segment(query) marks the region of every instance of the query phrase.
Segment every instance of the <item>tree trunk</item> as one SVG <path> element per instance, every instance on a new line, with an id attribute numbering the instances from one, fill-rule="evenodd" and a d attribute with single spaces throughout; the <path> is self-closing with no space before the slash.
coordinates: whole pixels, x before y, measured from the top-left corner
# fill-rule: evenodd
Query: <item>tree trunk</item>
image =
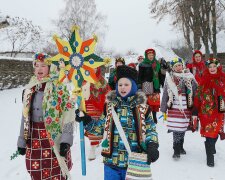
<path id="1" fill-rule="evenodd" d="M 216 33 L 217 18 L 216 15 L 216 0 L 212 0 L 211 10 L 212 18 L 212 36 L 213 42 L 212 40 L 211 48 L 213 52 L 213 57 L 215 57 L 216 59 L 217 55 L 217 48 Z"/>

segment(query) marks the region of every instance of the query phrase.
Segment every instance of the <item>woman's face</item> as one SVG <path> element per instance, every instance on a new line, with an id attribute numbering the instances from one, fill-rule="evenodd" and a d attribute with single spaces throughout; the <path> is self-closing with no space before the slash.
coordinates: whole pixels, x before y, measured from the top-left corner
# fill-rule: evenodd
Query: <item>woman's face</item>
<path id="1" fill-rule="evenodd" d="M 154 53 L 151 52 L 147 54 L 147 56 L 149 60 L 153 60 L 154 58 Z"/>
<path id="2" fill-rule="evenodd" d="M 34 72 L 35 76 L 39 79 L 46 77 L 49 73 L 49 69 L 48 65 L 47 65 L 43 62 L 35 62 Z"/>
<path id="3" fill-rule="evenodd" d="M 213 63 L 211 63 L 208 68 L 209 68 L 209 73 L 212 74 L 216 74 L 217 72 L 217 65 Z"/>
<path id="4" fill-rule="evenodd" d="M 180 64 L 175 64 L 173 68 L 175 72 L 180 73 L 183 71 L 183 65 L 179 63 Z"/>
<path id="5" fill-rule="evenodd" d="M 194 55 L 195 60 L 198 64 L 200 62 L 202 58 L 200 54 L 198 53 Z"/>
<path id="6" fill-rule="evenodd" d="M 127 94 L 128 96 L 128 94 L 131 90 L 132 84 L 130 80 L 126 78 L 120 78 L 118 82 L 118 91 L 121 97 L 125 97 Z"/>

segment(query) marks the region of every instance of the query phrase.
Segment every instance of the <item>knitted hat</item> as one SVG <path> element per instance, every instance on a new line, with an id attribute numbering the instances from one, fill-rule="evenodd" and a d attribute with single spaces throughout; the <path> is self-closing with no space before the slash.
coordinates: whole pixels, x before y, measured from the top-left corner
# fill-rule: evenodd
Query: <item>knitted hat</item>
<path id="1" fill-rule="evenodd" d="M 51 61 L 49 60 L 50 56 L 48 54 L 42 53 L 37 53 L 32 57 L 34 58 L 33 63 L 33 67 L 34 67 L 36 62 L 43 62 L 48 65 L 51 65 Z"/>
<path id="2" fill-rule="evenodd" d="M 131 79 L 135 81 L 136 84 L 138 79 L 138 74 L 137 70 L 131 67 L 124 65 L 122 66 L 117 67 L 117 72 L 116 70 L 117 81 L 121 78 L 127 78 Z"/>
<path id="3" fill-rule="evenodd" d="M 209 67 L 209 65 L 213 63 L 216 64 L 217 67 L 221 66 L 220 65 L 220 63 L 218 59 L 214 58 L 209 58 L 206 62 L 206 66 Z"/>
<path id="4" fill-rule="evenodd" d="M 118 63 L 116 62 L 120 62 L 124 65 L 125 65 L 125 61 L 124 58 L 120 57 L 118 58 L 116 58 L 115 63 L 116 64 Z"/>
<path id="5" fill-rule="evenodd" d="M 170 65 L 172 69 L 173 68 L 175 64 L 180 64 L 184 65 L 183 60 L 182 58 L 178 57 L 174 58 L 170 61 Z"/>
<path id="6" fill-rule="evenodd" d="M 146 55 L 150 53 L 153 53 L 155 56 L 156 53 L 154 49 L 150 48 L 151 49 L 147 49 L 145 52 Z"/>

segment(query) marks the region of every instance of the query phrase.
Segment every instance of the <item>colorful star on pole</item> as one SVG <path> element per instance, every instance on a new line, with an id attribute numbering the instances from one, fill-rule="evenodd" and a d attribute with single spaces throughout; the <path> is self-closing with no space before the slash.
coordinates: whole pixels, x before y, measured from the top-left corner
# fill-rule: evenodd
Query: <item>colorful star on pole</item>
<path id="1" fill-rule="evenodd" d="M 59 38 L 59 37 L 55 36 L 53 37 L 56 43 L 58 50 L 59 54 L 51 58 L 52 63 L 59 65 L 60 68 L 59 81 L 62 82 L 67 78 L 70 82 L 73 82 L 75 89 L 77 89 L 81 88 L 83 80 L 90 82 L 91 83 L 95 83 L 97 79 L 95 73 L 94 69 L 107 63 L 107 61 L 96 55 L 94 52 L 97 40 L 97 38 L 94 34 L 93 38 L 89 39 L 90 40 L 82 41 L 82 40 L 79 33 L 79 28 L 78 26 L 74 26 L 72 30 L 72 33 L 71 37 L 68 42 Z"/>

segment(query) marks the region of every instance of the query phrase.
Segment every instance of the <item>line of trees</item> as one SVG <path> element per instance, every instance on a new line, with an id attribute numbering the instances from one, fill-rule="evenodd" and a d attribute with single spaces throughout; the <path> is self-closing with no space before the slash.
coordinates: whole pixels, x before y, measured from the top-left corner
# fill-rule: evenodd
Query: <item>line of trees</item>
<path id="1" fill-rule="evenodd" d="M 202 45 L 204 45 L 206 58 L 208 58 L 210 54 L 210 50 L 215 58 L 217 55 L 217 39 L 216 37 L 217 33 L 224 29 L 224 19 L 225 1 L 223 0 L 162 0 L 164 1 L 158 0 L 152 0 L 149 7 L 150 11 L 154 18 L 156 18 L 159 22 L 168 15 L 173 18 L 172 25 L 181 30 L 185 39 L 187 47 L 192 50 L 197 49 L 201 49 Z"/>

